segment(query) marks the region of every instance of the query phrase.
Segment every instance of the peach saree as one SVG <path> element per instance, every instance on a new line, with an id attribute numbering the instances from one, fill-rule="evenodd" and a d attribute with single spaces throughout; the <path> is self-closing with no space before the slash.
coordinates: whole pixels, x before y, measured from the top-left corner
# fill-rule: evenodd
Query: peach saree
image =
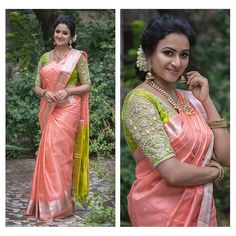
<path id="1" fill-rule="evenodd" d="M 42 135 L 38 151 L 28 204 L 26 211 L 26 215 L 31 215 L 42 220 L 52 220 L 69 216 L 73 214 L 73 203 L 72 199 L 82 201 L 87 197 L 89 186 L 89 176 L 88 169 L 89 161 L 88 156 L 89 152 L 88 139 L 89 126 L 88 101 L 88 93 L 81 95 L 73 95 L 60 102 L 48 103 L 44 97 L 42 97 L 40 105 L 39 119 Z M 58 63 L 52 61 L 45 65 L 40 71 L 40 75 L 43 88 L 55 92 L 65 88 L 72 72 L 74 69 L 80 57 L 84 52 L 73 49 L 71 49 L 67 55 Z"/>
<path id="2" fill-rule="evenodd" d="M 216 226 L 216 212 L 213 197 L 213 188 L 212 183 L 195 186 L 185 186 L 181 187 L 171 185 L 164 180 L 150 161 L 144 154 L 143 150 L 138 146 L 127 127 L 126 113 L 129 100 L 135 93 L 141 96 L 154 105 L 159 114 L 164 112 L 160 108 L 160 104 L 155 96 L 146 90 L 138 89 L 134 89 L 127 97 L 123 109 L 123 117 L 125 136 L 136 160 L 142 160 L 136 164 L 136 179 L 132 186 L 128 196 L 128 212 L 133 226 Z M 181 161 L 197 166 L 205 166 L 211 160 L 213 149 L 213 134 L 207 125 L 204 118 L 205 114 L 204 110 L 200 103 L 196 100 L 190 92 L 178 90 L 180 103 L 184 100 L 183 95 L 188 98 L 194 111 L 194 115 L 188 115 L 182 112 L 172 116 L 168 119 L 164 118 L 165 122 L 162 125 L 169 139 L 169 141 L 174 151 L 174 157 L 170 155 L 162 159 L 175 158 Z M 138 105 L 130 110 L 139 114 L 141 125 L 145 125 L 142 117 L 141 106 Z M 153 114 L 153 108 L 149 108 L 145 105 L 145 113 Z M 163 144 L 156 142 L 159 151 L 164 148 Z M 156 118 L 152 117 L 154 128 Z M 155 138 L 150 136 L 149 143 Z M 147 124 L 144 128 L 147 130 Z M 136 129 L 140 128 L 136 125 Z"/>

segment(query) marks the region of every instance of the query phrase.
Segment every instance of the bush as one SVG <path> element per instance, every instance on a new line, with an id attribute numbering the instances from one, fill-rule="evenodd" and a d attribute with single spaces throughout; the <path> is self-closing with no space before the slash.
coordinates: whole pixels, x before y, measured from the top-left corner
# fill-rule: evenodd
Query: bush
<path id="1" fill-rule="evenodd" d="M 38 135 L 39 126 L 38 119 L 37 115 L 39 110 L 39 98 L 36 97 L 32 89 L 34 84 L 34 80 L 32 78 L 32 74 L 24 74 L 24 76 L 14 81 L 7 81 L 6 88 L 6 128 L 7 132 L 6 139 L 6 143 L 14 146 L 23 148 L 25 149 L 19 149 L 11 147 L 7 147 L 7 153 L 8 157 L 19 157 L 19 154 L 23 155 L 27 153 L 27 155 L 31 155 L 36 151 L 38 144 Z M 15 152 L 11 153 L 13 149 Z"/>

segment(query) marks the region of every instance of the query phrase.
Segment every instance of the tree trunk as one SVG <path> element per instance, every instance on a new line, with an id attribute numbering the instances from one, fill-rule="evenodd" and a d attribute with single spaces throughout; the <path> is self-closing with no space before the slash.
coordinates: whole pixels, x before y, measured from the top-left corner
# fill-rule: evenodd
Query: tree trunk
<path id="1" fill-rule="evenodd" d="M 33 9 L 34 12 L 38 20 L 41 24 L 41 28 L 43 33 L 43 38 L 46 42 L 47 41 L 51 38 L 52 38 L 52 25 L 56 17 L 54 13 L 56 11 L 52 9 L 48 10 L 44 9 Z"/>

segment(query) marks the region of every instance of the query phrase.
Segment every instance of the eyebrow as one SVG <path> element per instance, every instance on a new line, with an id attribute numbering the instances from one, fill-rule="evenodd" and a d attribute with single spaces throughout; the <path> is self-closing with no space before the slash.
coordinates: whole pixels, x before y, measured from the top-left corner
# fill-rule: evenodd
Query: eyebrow
<path id="1" fill-rule="evenodd" d="M 169 47 L 165 47 L 161 50 L 167 49 L 171 50 L 175 52 L 177 52 L 177 50 L 173 48 Z M 187 52 L 188 51 L 189 53 L 190 49 L 185 49 L 180 51 L 181 52 Z"/>
<path id="2" fill-rule="evenodd" d="M 56 27 L 56 31 L 61 31 L 67 33 L 69 33 L 69 31 L 65 30 L 61 30 L 57 28 Z"/>

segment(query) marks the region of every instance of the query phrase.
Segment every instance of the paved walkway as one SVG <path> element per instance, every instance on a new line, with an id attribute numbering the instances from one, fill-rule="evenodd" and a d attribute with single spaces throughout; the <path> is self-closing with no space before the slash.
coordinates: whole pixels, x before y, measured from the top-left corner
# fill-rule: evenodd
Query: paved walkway
<path id="1" fill-rule="evenodd" d="M 35 160 L 31 159 L 22 159 L 18 160 L 7 160 L 6 163 L 6 225 L 11 227 L 20 226 L 64 226 L 62 227 L 69 226 L 76 227 L 85 226 L 84 219 L 89 215 L 89 211 L 76 211 L 74 216 L 69 217 L 55 221 L 47 222 L 40 221 L 33 218 L 29 219 L 24 216 L 24 212 L 27 204 L 29 191 L 31 186 L 32 177 Z M 107 202 L 109 206 L 114 206 L 115 202 L 114 191 L 111 191 L 111 187 L 112 185 L 114 190 L 114 176 L 115 162 L 112 160 L 90 160 L 90 196 L 93 196 L 93 193 L 99 193 L 102 197 Z M 104 226 L 112 226 L 108 221 Z M 106 193 L 114 192 L 112 194 L 106 194 Z"/>

